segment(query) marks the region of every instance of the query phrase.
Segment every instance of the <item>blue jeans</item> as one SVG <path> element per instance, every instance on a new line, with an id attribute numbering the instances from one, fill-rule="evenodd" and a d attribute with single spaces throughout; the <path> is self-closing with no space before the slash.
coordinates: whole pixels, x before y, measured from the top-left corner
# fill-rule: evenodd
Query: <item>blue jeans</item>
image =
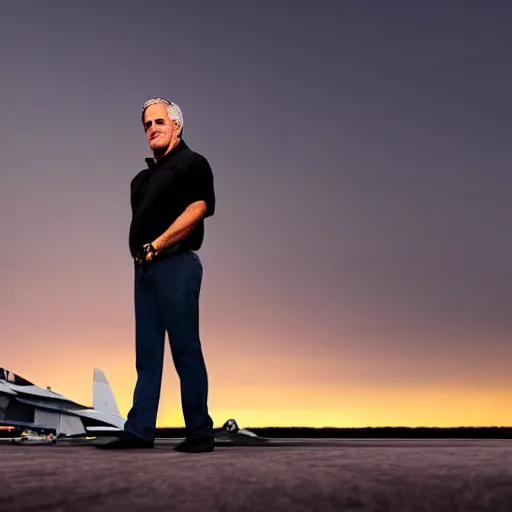
<path id="1" fill-rule="evenodd" d="M 154 440 L 157 413 L 160 396 L 166 331 L 168 335 L 173 361 L 180 380 L 182 409 L 184 417 L 187 435 L 194 437 L 213 436 L 213 422 L 208 412 L 207 402 L 208 394 L 208 379 L 199 336 L 199 299 L 203 270 L 199 257 L 191 250 L 148 263 L 135 268 L 135 291 L 136 363 L 137 377 L 132 407 L 128 414 L 124 429 L 146 440 Z"/>

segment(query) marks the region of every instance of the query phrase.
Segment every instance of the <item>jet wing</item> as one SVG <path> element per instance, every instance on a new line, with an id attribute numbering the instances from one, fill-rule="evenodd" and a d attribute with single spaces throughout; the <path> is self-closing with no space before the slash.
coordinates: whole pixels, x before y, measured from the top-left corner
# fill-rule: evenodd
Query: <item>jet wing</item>
<path id="1" fill-rule="evenodd" d="M 18 394 L 17 392 L 1 382 L 0 383 L 0 395 L 4 395 L 15 396 Z"/>
<path id="2" fill-rule="evenodd" d="M 92 409 L 87 409 L 85 410 L 70 411 L 70 412 L 80 417 L 101 422 L 106 425 L 100 427 L 103 429 L 113 427 L 123 431 L 126 420 L 125 418 L 118 416 L 111 415 Z M 90 426 L 86 426 L 87 430 L 93 430 Z"/>
<path id="3" fill-rule="evenodd" d="M 28 395 L 43 398 L 50 398 L 56 400 L 61 400 L 69 402 L 70 400 L 64 396 L 50 390 L 44 389 L 40 387 L 33 385 L 23 385 L 9 384 L 9 388 L 14 391 L 18 394 Z"/>
<path id="4" fill-rule="evenodd" d="M 76 409 L 68 409 L 67 406 L 71 405 L 75 405 L 74 402 L 69 401 L 65 402 L 51 402 L 42 400 L 32 399 L 26 397 L 22 397 L 18 395 L 16 398 L 17 401 L 25 404 L 30 405 L 39 409 L 44 410 L 61 413 L 71 414 L 76 415 L 76 413 L 83 409 L 87 409 L 83 406 Z"/>

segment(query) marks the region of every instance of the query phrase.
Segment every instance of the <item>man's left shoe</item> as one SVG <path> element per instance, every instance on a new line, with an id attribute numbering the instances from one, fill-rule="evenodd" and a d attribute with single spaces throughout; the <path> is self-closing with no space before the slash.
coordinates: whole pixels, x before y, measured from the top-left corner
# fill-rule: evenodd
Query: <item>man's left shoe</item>
<path id="1" fill-rule="evenodd" d="M 197 438 L 187 437 L 185 440 L 174 447 L 174 450 L 179 452 L 194 453 L 198 453 L 213 452 L 215 447 L 215 440 L 213 436 L 211 437 Z"/>

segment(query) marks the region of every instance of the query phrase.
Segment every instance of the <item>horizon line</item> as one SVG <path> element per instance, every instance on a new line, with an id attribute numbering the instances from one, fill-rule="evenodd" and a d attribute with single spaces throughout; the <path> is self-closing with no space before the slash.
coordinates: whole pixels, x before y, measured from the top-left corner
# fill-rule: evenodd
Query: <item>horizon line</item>
<path id="1" fill-rule="evenodd" d="M 271 426 L 255 427 L 247 426 L 242 428 L 253 430 L 270 429 L 303 429 L 320 430 L 325 429 L 348 430 L 377 429 L 457 429 L 463 428 L 466 429 L 512 428 L 512 425 L 498 425 L 466 426 L 462 425 L 456 426 L 398 426 L 384 426 L 347 427 L 333 426 L 314 427 L 312 426 Z M 160 426 L 155 429 L 185 429 L 185 426 Z"/>

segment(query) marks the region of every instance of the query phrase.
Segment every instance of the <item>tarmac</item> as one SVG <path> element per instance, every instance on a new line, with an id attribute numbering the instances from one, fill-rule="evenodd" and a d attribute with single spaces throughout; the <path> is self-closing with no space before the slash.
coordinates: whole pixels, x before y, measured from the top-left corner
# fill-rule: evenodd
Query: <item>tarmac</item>
<path id="1" fill-rule="evenodd" d="M 395 512 L 512 512 L 512 440 L 419 439 L 281 439 L 255 446 L 234 446 L 222 441 L 214 452 L 205 454 L 185 454 L 172 451 L 177 439 L 160 439 L 153 450 L 102 451 L 84 444 L 28 445 L 0 444 L 0 508 L 1 512 L 162 511 L 210 511 L 215 512 L 250 511 Z"/>

